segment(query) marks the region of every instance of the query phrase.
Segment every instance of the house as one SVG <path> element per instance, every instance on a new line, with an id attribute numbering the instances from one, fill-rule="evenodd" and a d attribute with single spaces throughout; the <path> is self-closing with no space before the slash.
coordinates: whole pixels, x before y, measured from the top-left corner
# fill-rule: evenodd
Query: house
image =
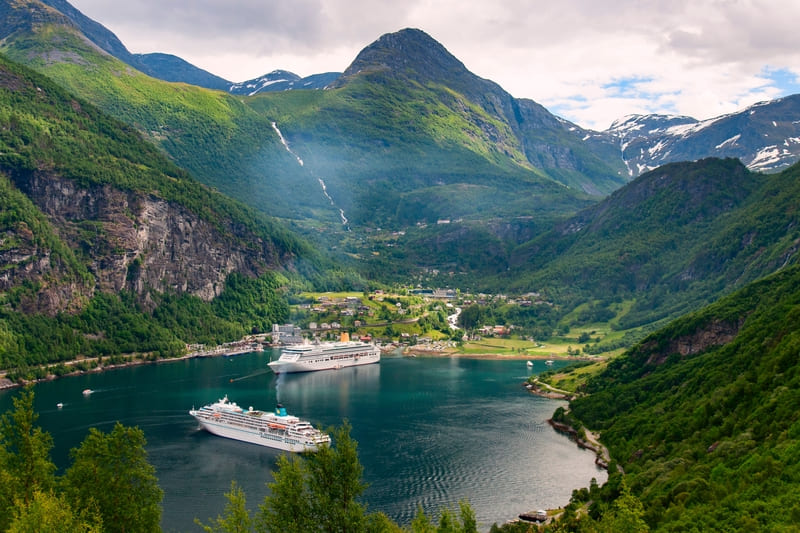
<path id="1" fill-rule="evenodd" d="M 277 324 L 272 324 L 272 338 L 274 342 L 287 343 L 288 339 L 301 338 L 302 336 L 302 329 L 292 324 L 285 324 L 281 325 Z"/>

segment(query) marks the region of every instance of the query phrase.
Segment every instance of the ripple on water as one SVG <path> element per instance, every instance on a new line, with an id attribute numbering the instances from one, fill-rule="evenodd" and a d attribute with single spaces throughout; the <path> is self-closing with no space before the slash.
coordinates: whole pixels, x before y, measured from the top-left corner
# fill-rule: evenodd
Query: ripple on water
<path id="1" fill-rule="evenodd" d="M 198 430 L 196 421 L 187 413 L 190 408 L 212 402 L 226 394 L 240 405 L 269 410 L 279 399 L 291 412 L 324 428 L 350 422 L 368 485 L 363 499 L 370 511 L 383 511 L 394 520 L 407 526 L 421 506 L 429 516 L 437 516 L 444 506 L 456 510 L 459 500 L 469 500 L 484 531 L 494 522 L 502 523 L 524 511 L 567 504 L 573 489 L 587 486 L 592 477 L 605 482 L 605 473 L 594 466 L 593 456 L 547 426 L 546 420 L 562 402 L 533 397 L 521 387 L 525 362 L 426 358 L 386 358 L 378 365 L 280 378 L 262 372 L 269 357 L 268 353 L 140 366 L 103 373 L 66 378 L 36 385 L 36 406 L 41 426 L 55 437 L 54 460 L 60 468 L 69 463 L 69 449 L 79 444 L 92 426 L 108 432 L 116 421 L 144 429 L 149 459 L 156 469 L 164 494 L 162 524 L 164 531 L 193 531 L 195 517 L 205 521 L 224 512 L 225 497 L 233 479 L 246 491 L 248 504 L 254 509 L 264 499 L 279 452 L 217 437 Z M 0 413 L 11 406 L 12 392 L 0 392 Z M 85 398 L 80 392 L 89 387 L 97 393 Z M 545 367 L 534 360 L 533 372 Z"/>

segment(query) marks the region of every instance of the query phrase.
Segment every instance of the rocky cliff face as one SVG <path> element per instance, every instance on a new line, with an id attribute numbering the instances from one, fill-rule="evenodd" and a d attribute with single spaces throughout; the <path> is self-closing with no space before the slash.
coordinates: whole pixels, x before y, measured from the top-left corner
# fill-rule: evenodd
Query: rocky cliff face
<path id="1" fill-rule="evenodd" d="M 701 328 L 688 334 L 672 338 L 668 344 L 660 347 L 653 343 L 646 343 L 641 347 L 644 353 L 650 352 L 646 364 L 661 365 L 672 354 L 677 353 L 684 357 L 702 352 L 713 346 L 722 346 L 734 340 L 744 322 L 744 317 L 737 322 L 733 323 L 717 320 L 713 320 Z"/>
<path id="2" fill-rule="evenodd" d="M 43 285 L 38 300 L 28 305 L 46 313 L 68 310 L 76 305 L 75 291 L 89 297 L 93 290 L 114 291 L 129 290 L 139 295 L 143 303 L 148 304 L 150 290 L 189 293 L 209 302 L 223 291 L 225 278 L 233 271 L 252 276 L 262 273 L 268 268 L 277 266 L 277 253 L 272 244 L 233 227 L 219 228 L 181 206 L 156 197 L 106 186 L 81 187 L 74 181 L 49 173 L 37 171 L 30 174 L 15 176 L 15 183 L 49 219 L 58 234 L 86 263 L 97 284 L 88 290 L 82 290 L 75 283 Z M 17 272 L 38 272 L 41 279 L 61 277 L 47 272 L 54 267 L 48 255 L 31 244 L 26 251 L 19 249 L 15 257 L 5 257 L 5 263 L 26 264 L 25 268 Z"/>
<path id="3" fill-rule="evenodd" d="M 0 233 L 0 293 L 4 294 L 19 286 L 29 285 L 37 289 L 33 291 L 24 291 L 18 295 L 14 304 L 17 310 L 27 314 L 40 313 L 51 315 L 63 311 L 69 312 L 77 310 L 90 298 L 94 290 L 91 280 L 83 279 L 66 264 L 61 256 L 45 246 L 25 222 L 18 222 Z"/>

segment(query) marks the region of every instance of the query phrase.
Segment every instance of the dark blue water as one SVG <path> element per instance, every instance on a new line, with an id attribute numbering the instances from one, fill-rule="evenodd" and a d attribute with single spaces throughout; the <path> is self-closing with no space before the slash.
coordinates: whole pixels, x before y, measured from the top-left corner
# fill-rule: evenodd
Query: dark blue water
<path id="1" fill-rule="evenodd" d="M 193 518 L 205 521 L 221 513 L 233 478 L 245 489 L 250 509 L 256 509 L 266 494 L 279 451 L 213 436 L 197 429 L 197 423 L 187 414 L 190 408 L 215 401 L 225 395 L 245 408 L 272 409 L 279 400 L 291 413 L 326 429 L 349 419 L 368 487 L 364 499 L 369 511 L 382 511 L 401 524 L 409 524 L 420 504 L 433 517 L 445 506 L 456 510 L 459 499 L 471 502 L 483 530 L 534 509 L 560 507 L 568 502 L 573 489 L 588 486 L 593 476 L 602 484 L 607 474 L 593 465 L 594 456 L 552 430 L 545 422 L 562 402 L 532 396 L 520 385 L 528 375 L 545 370 L 544 362 L 535 361 L 532 370 L 522 361 L 384 357 L 379 364 L 333 371 L 276 376 L 264 369 L 270 352 L 226 358 L 197 359 L 142 366 L 56 380 L 36 386 L 36 407 L 41 427 L 54 436 L 53 459 L 61 469 L 69 464 L 69 449 L 80 444 L 92 426 L 108 432 L 116 421 L 143 429 L 150 461 L 155 467 L 164 494 L 162 526 L 166 532 L 200 531 Z M 14 391 L 0 392 L 0 412 L 9 409 Z M 96 391 L 86 398 L 80 393 L 86 387 Z"/>

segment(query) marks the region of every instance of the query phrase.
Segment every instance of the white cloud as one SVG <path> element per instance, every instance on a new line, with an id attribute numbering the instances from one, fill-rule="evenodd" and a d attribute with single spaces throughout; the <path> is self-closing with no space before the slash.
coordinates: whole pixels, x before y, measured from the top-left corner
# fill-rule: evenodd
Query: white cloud
<path id="1" fill-rule="evenodd" d="M 171 52 L 200 67 L 233 81 L 243 81 L 280 68 L 302 75 L 345 69 L 361 49 L 385 33 L 412 26 L 424 30 L 440 42 L 475 74 L 493 80 L 516 97 L 531 98 L 556 113 L 585 127 L 604 129 L 615 119 L 630 113 L 665 113 L 690 115 L 702 119 L 737 110 L 755 102 L 780 96 L 799 86 L 765 76 L 773 71 L 800 73 L 800 35 L 795 26 L 800 17 L 800 2 L 793 0 L 621 0 L 612 4 L 593 0 L 562 0 L 558 2 L 530 2 L 526 0 L 321 0 L 192 0 L 129 0 L 119 3 L 102 0 L 73 0 L 75 7 L 115 32 L 132 52 Z"/>

